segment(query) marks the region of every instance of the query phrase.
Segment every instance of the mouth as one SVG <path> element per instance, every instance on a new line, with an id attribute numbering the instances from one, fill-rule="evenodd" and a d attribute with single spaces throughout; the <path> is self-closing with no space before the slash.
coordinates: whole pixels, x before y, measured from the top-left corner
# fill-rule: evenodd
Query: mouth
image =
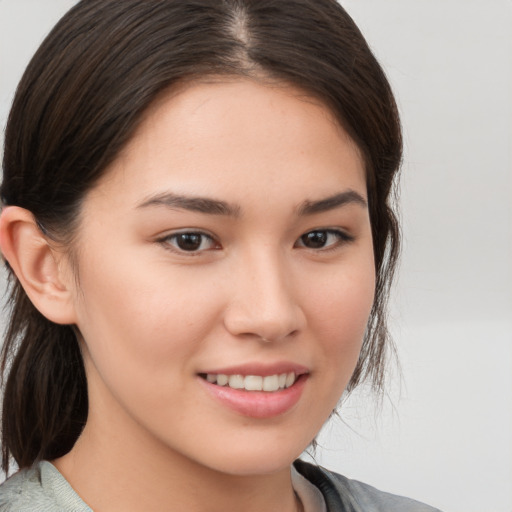
<path id="1" fill-rule="evenodd" d="M 199 380 L 203 385 L 203 389 L 216 401 L 231 410 L 246 417 L 251 417 L 257 419 L 265 419 L 274 418 L 294 409 L 302 395 L 310 374 L 308 370 L 300 368 L 286 368 L 286 372 L 281 369 L 259 369 L 255 366 L 246 368 L 240 367 L 231 371 L 221 370 L 217 373 L 198 373 Z"/>
<path id="2" fill-rule="evenodd" d="M 289 372 L 263 376 L 259 375 L 247 375 L 237 374 L 229 375 L 220 373 L 218 374 L 213 373 L 199 374 L 199 376 L 211 384 L 238 390 L 275 393 L 289 388 L 294 385 L 299 376 L 294 372 Z"/>

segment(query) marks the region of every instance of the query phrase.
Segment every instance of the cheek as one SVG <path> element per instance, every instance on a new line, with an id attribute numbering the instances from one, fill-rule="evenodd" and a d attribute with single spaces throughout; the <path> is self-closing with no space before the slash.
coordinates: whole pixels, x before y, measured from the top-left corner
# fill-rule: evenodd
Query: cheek
<path id="1" fill-rule="evenodd" d="M 81 321 L 79 325 L 86 347 L 84 354 L 87 371 L 90 396 L 96 398 L 95 403 L 106 404 L 114 409 L 118 406 L 139 418 L 154 418 L 157 423 L 167 424 L 172 410 L 185 410 L 181 397 L 186 396 L 188 377 L 197 370 L 193 366 L 195 355 L 201 351 L 218 322 L 219 308 L 218 288 L 213 286 L 205 287 L 201 279 L 194 280 L 182 272 L 163 272 L 161 267 L 149 270 L 121 265 L 107 266 L 105 260 L 102 270 L 90 265 L 82 274 L 83 282 L 83 298 L 81 306 Z"/>
<path id="2" fill-rule="evenodd" d="M 309 322 L 312 330 L 321 333 L 321 338 L 324 345 L 324 356 L 331 359 L 330 367 L 341 366 L 347 369 L 353 369 L 358 358 L 374 298 L 375 278 L 373 264 L 353 268 L 349 271 L 344 271 L 338 275 L 333 275 L 323 287 L 314 293 L 309 295 L 310 309 Z"/>
<path id="3" fill-rule="evenodd" d="M 311 338 L 316 343 L 315 360 L 315 367 L 319 370 L 313 374 L 314 383 L 318 383 L 317 389 L 321 389 L 322 401 L 317 400 L 309 413 L 320 419 L 318 430 L 336 407 L 343 392 L 346 388 L 357 364 L 369 316 L 373 303 L 375 282 L 373 265 L 370 259 L 370 264 L 362 266 L 344 266 L 323 282 L 323 286 L 310 288 L 316 292 L 308 294 L 309 313 L 308 322 Z M 321 393 L 317 391 L 317 396 Z"/>
<path id="4" fill-rule="evenodd" d="M 205 338 L 220 314 L 222 302 L 218 296 L 218 286 L 205 286 L 205 281 L 200 275 L 193 277 L 183 271 L 173 271 L 171 267 L 159 264 L 140 266 L 129 264 L 118 259 L 108 265 L 108 259 L 104 258 L 101 266 L 95 265 L 91 259 L 81 273 L 82 297 L 79 304 L 79 327 L 92 355 L 99 362 L 106 358 L 111 366 L 115 364 L 144 369 L 148 364 L 154 370 L 160 367 L 164 370 L 169 362 L 186 356 L 196 350 Z"/>

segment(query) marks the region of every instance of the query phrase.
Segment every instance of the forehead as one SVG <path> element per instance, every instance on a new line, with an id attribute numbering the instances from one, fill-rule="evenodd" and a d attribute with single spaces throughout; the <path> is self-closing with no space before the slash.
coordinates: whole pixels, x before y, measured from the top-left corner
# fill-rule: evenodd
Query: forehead
<path id="1" fill-rule="evenodd" d="M 341 127 L 330 110 L 317 100 L 290 86 L 265 84 L 245 79 L 225 79 L 183 84 L 157 99 L 146 112 L 135 134 L 107 172 L 105 182 L 117 187 L 132 185 L 132 191 L 153 193 L 154 186 L 185 189 L 176 191 L 202 193 L 227 193 L 237 185 L 243 184 L 248 191 L 260 190 L 267 195 L 272 188 L 312 185 L 312 181 L 318 181 L 319 194 L 330 195 L 333 188 L 341 188 L 348 179 L 346 186 L 365 188 L 364 166 L 357 146 Z"/>

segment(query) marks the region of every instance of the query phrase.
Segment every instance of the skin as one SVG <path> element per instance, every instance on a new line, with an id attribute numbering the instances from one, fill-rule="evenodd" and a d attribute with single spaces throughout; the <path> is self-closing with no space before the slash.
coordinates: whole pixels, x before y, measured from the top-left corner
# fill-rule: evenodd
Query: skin
<path id="1" fill-rule="evenodd" d="M 375 274 L 364 168 L 358 149 L 324 106 L 289 86 L 269 86 L 246 79 L 191 84 L 158 100 L 147 113 L 135 136 L 83 203 L 75 252 L 78 277 L 61 263 L 61 276 L 69 293 L 73 319 L 81 333 L 89 390 L 90 413 L 84 432 L 70 453 L 53 462 L 87 503 L 96 511 L 162 510 L 162 503 L 172 503 L 168 510 L 208 511 L 223 510 L 296 510 L 290 478 L 290 464 L 308 446 L 335 407 L 355 368 L 374 295 Z M 207 393 L 199 373 L 249 363 L 268 365 L 279 361 L 306 367 L 308 374 L 298 402 L 285 412 L 269 418 L 253 418 L 230 409 Z M 150 201 L 164 194 L 208 198 L 230 204 L 231 214 L 205 213 Z M 316 213 L 301 213 L 305 205 L 348 192 L 361 197 Z M 205 233 L 198 251 L 180 250 L 176 232 Z M 300 237 L 315 230 L 325 237 L 325 246 L 311 247 Z"/>

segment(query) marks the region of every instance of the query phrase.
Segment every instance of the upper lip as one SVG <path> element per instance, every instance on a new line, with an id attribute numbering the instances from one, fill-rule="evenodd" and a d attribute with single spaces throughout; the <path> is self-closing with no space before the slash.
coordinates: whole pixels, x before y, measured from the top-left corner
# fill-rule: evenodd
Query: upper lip
<path id="1" fill-rule="evenodd" d="M 309 373 L 309 369 L 302 365 L 290 362 L 278 362 L 270 364 L 260 363 L 248 363 L 221 368 L 214 368 L 198 373 L 205 374 L 241 375 L 246 376 L 253 375 L 266 377 L 265 376 L 277 375 L 292 372 L 298 375 Z"/>

